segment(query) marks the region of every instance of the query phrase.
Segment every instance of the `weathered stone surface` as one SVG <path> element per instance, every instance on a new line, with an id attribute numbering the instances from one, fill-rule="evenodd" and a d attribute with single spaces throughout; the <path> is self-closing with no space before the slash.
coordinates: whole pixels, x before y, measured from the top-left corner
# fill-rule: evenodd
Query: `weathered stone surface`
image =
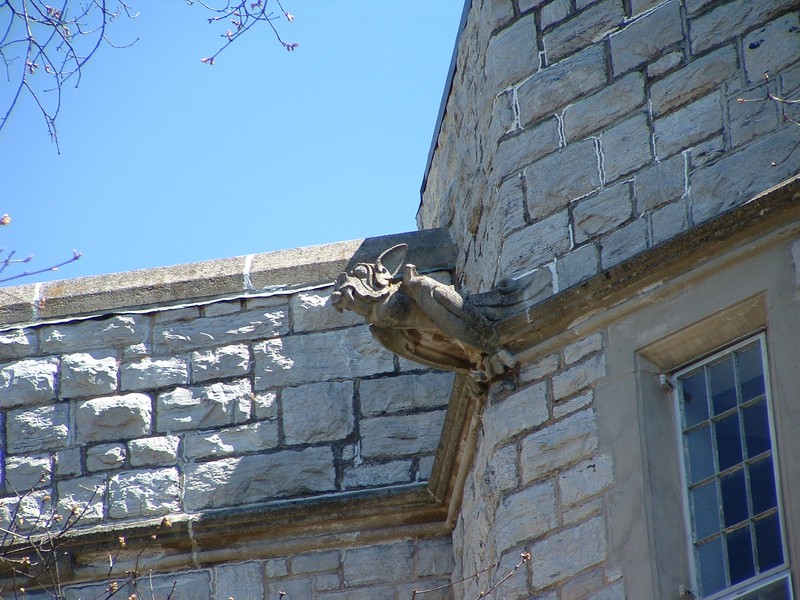
<path id="1" fill-rule="evenodd" d="M 599 272 L 599 252 L 596 244 L 586 244 L 559 258 L 557 262 L 557 272 L 558 276 L 559 290 L 566 289 L 585 280 Z"/>
<path id="2" fill-rule="evenodd" d="M 45 406 L 28 409 L 21 409 L 9 411 L 6 422 L 6 443 L 9 453 L 15 453 L 33 451 L 39 452 L 43 450 L 60 448 L 66 445 L 69 433 L 69 407 L 65 404 L 53 406 Z"/>
<path id="3" fill-rule="evenodd" d="M 104 500 L 106 488 L 105 478 L 100 476 L 94 476 L 65 480 L 57 483 L 57 495 L 58 499 L 57 506 L 58 513 L 65 519 L 72 516 L 73 520 L 80 515 L 79 524 L 87 525 L 95 523 L 103 519 L 104 513 Z"/>
<path id="4" fill-rule="evenodd" d="M 364 463 L 344 469 L 344 485 L 347 489 L 407 483 L 411 482 L 412 462 L 407 461 L 394 461 L 378 464 L 370 464 Z"/>
<path id="5" fill-rule="evenodd" d="M 649 64 L 646 69 L 646 72 L 648 79 L 656 79 L 680 66 L 684 58 L 683 52 L 677 51 L 667 54 Z"/>
<path id="6" fill-rule="evenodd" d="M 180 439 L 178 436 L 160 436 L 131 440 L 128 444 L 129 454 L 131 465 L 135 467 L 146 466 L 164 466 L 174 464 L 177 460 L 177 456 Z"/>
<path id="7" fill-rule="evenodd" d="M 533 126 L 527 128 L 512 136 L 501 141 L 492 161 L 493 169 L 502 177 L 517 172 L 540 158 L 557 150 L 560 144 L 558 128 L 558 123 L 555 117 L 551 118 Z"/>
<path id="8" fill-rule="evenodd" d="M 688 218 L 689 211 L 687 207 L 687 201 L 684 199 L 677 202 L 665 206 L 655 211 L 651 216 L 652 244 L 656 245 L 670 238 L 687 229 L 689 225 Z"/>
<path id="9" fill-rule="evenodd" d="M 353 399 L 354 391 L 353 382 L 325 382 L 284 389 L 282 394 L 283 426 L 286 443 L 291 445 L 343 439 L 352 433 L 355 424 Z"/>
<path id="10" fill-rule="evenodd" d="M 503 400 L 488 407 L 483 417 L 484 442 L 489 448 L 493 448 L 525 430 L 537 427 L 548 419 L 547 394 L 547 385 L 543 382 L 519 390 Z"/>
<path id="11" fill-rule="evenodd" d="M 560 469 L 573 462 L 589 457 L 597 449 L 599 441 L 596 422 L 593 410 L 589 409 L 574 414 L 524 438 L 522 443 L 520 456 L 521 474 L 521 483 L 524 485 L 537 479 L 549 472 Z"/>
<path id="12" fill-rule="evenodd" d="M 683 40 L 683 31 L 679 0 L 671 0 L 642 18 L 634 21 L 619 32 L 610 36 L 611 59 L 615 75 L 622 73 L 658 56 L 666 49 Z"/>
<path id="13" fill-rule="evenodd" d="M 538 543 L 536 552 L 532 554 L 531 564 L 534 589 L 541 589 L 557 581 L 565 579 L 595 564 L 602 562 L 606 558 L 607 548 L 605 525 L 603 517 L 597 517 L 558 533 Z"/>
<path id="14" fill-rule="evenodd" d="M 555 488 L 552 482 L 548 481 L 544 483 L 530 487 L 509 496 L 500 503 L 495 514 L 495 525 L 493 533 L 496 548 L 501 553 L 510 548 L 526 541 L 540 536 L 553 528 L 557 525 L 557 508 Z"/>
<path id="15" fill-rule="evenodd" d="M 184 439 L 184 456 L 190 460 L 237 455 L 261 451 L 277 447 L 279 440 L 278 422 L 263 421 L 256 423 L 206 432 L 193 432 L 186 435 Z"/>
<path id="16" fill-rule="evenodd" d="M 500 272 L 507 276 L 524 273 L 551 261 L 554 257 L 567 251 L 570 245 L 569 232 L 569 213 L 565 210 L 548 217 L 511 235 L 505 240 L 500 257 Z"/>
<path id="17" fill-rule="evenodd" d="M 164 432 L 208 428 L 244 422 L 249 418 L 251 398 L 250 382 L 245 379 L 227 383 L 217 383 L 189 388 L 177 388 L 172 391 L 159 394 L 156 403 L 157 431 Z"/>
<path id="18" fill-rule="evenodd" d="M 86 466 L 88 471 L 92 472 L 116 469 L 122 468 L 125 464 L 127 454 L 125 445 L 119 444 L 106 444 L 88 448 L 86 455 Z"/>
<path id="19" fill-rule="evenodd" d="M 203 317 L 212 317 L 226 315 L 240 312 L 242 308 L 242 304 L 240 300 L 234 300 L 230 301 L 215 302 L 203 306 Z"/>
<path id="20" fill-rule="evenodd" d="M 10 492 L 17 494 L 22 494 L 32 489 L 50 485 L 52 474 L 52 467 L 50 455 L 26 455 L 8 457 L 5 462 L 4 471 L 4 480 Z"/>
<path id="21" fill-rule="evenodd" d="M 628 183 L 623 183 L 604 190 L 594 196 L 575 203 L 573 210 L 573 227 L 575 243 L 580 244 L 587 240 L 612 230 L 631 218 L 633 208 L 631 198 L 631 191 Z"/>
<path id="22" fill-rule="evenodd" d="M 560 494 L 560 500 L 563 506 L 572 506 L 578 504 L 610 487 L 614 482 L 613 463 L 611 456 L 607 454 L 601 454 L 585 461 L 560 474 L 558 478 L 558 486 Z"/>
<path id="23" fill-rule="evenodd" d="M 109 497 L 108 516 L 114 519 L 118 519 L 153 516 L 158 515 L 166 515 L 180 510 L 180 477 L 176 469 L 172 468 L 122 472 L 113 476 L 109 482 Z"/>
<path id="24" fill-rule="evenodd" d="M 706 138 L 713 136 L 723 128 L 723 118 L 721 102 L 718 94 L 714 93 L 697 101 L 665 117 L 654 120 L 654 134 L 656 155 L 661 160 L 675 153 L 688 148 Z"/>
<path id="25" fill-rule="evenodd" d="M 376 545 L 367 547 L 347 549 L 344 553 L 343 560 L 344 579 L 347 586 L 353 586 L 383 582 L 402 581 L 409 573 L 413 573 L 413 564 L 414 560 L 413 543 L 409 542 Z"/>
<path id="26" fill-rule="evenodd" d="M 651 103 L 654 116 L 658 116 L 689 102 L 705 95 L 736 74 L 738 69 L 736 53 L 734 45 L 729 45 L 691 62 L 678 71 L 653 84 L 651 88 Z"/>
<path id="27" fill-rule="evenodd" d="M 445 410 L 400 416 L 391 416 L 363 419 L 360 424 L 362 443 L 361 455 L 365 458 L 401 456 L 435 452 L 438 444 L 444 419 Z"/>
<path id="28" fill-rule="evenodd" d="M 501 31 L 491 39 L 486 54 L 487 73 L 491 78 L 490 87 L 498 92 L 532 74 L 538 69 L 539 62 L 534 15 L 531 14 L 518 20 L 511 26 Z"/>
<path id="29" fill-rule="evenodd" d="M 571 144 L 561 151 L 544 158 L 527 170 L 528 196 L 528 210 L 532 219 L 536 220 L 563 209 L 573 200 L 589 194 L 600 186 L 599 160 L 594 140 L 586 140 L 575 144 Z M 560 173 L 569 172 L 571 177 L 565 179 Z"/>
<path id="30" fill-rule="evenodd" d="M 764 100 L 766 93 L 764 85 L 758 88 L 741 94 L 737 97 L 728 101 L 728 111 L 731 146 L 736 148 L 768 133 L 777 128 L 780 122 L 780 110 L 776 103 Z M 739 97 L 758 100 L 751 102 L 740 102 Z"/>
<path id="31" fill-rule="evenodd" d="M 218 378 L 241 376 L 248 373 L 250 365 L 249 347 L 243 343 L 229 346 L 194 352 L 191 355 L 192 381 L 200 382 Z"/>
<path id="32" fill-rule="evenodd" d="M 599 350 L 603 349 L 603 333 L 597 333 L 570 344 L 563 349 L 564 363 L 568 365 L 574 363 Z"/>
<path id="33" fill-rule="evenodd" d="M 679 198 L 684 194 L 686 186 L 685 163 L 684 155 L 676 155 L 671 158 L 663 161 L 637 173 L 634 179 L 634 188 L 636 200 L 636 210 L 638 214 L 651 211 L 660 206 Z"/>
<path id="34" fill-rule="evenodd" d="M 594 393 L 592 389 L 588 389 L 583 392 L 566 400 L 556 401 L 553 406 L 553 417 L 559 419 L 567 415 L 589 406 L 594 401 Z"/>
<path id="35" fill-rule="evenodd" d="M 277 394 L 274 392 L 264 392 L 255 396 L 253 401 L 254 405 L 255 418 L 260 420 L 277 418 L 278 412 Z"/>
<path id="36" fill-rule="evenodd" d="M 569 0 L 552 0 L 552 1 L 544 5 L 540 13 L 541 28 L 544 30 L 550 26 L 566 18 L 570 12 L 570 4 Z"/>
<path id="37" fill-rule="evenodd" d="M 68 398 L 95 395 L 105 395 L 116 391 L 118 367 L 115 354 L 107 352 L 79 353 L 62 356 L 61 362 L 60 385 L 60 394 L 62 398 Z"/>
<path id="38" fill-rule="evenodd" d="M 188 369 L 188 361 L 182 357 L 156 358 L 146 357 L 136 362 L 124 364 L 121 369 L 121 390 L 126 391 L 135 391 L 158 388 L 187 383 L 189 378 Z"/>
<path id="39" fill-rule="evenodd" d="M 55 380 L 58 367 L 58 362 L 56 358 L 37 358 L 35 359 L 27 359 L 0 365 L 0 408 L 36 404 L 51 401 L 55 396 Z"/>
<path id="40" fill-rule="evenodd" d="M 81 448 L 64 448 L 57 451 L 54 456 L 54 466 L 56 475 L 60 477 L 76 476 L 82 474 L 81 457 Z"/>
<path id="41" fill-rule="evenodd" d="M 544 36 L 544 45 L 549 62 L 554 62 L 579 50 L 601 39 L 608 33 L 618 28 L 624 19 L 623 5 L 620 0 L 603 0 L 582 12 L 575 17 L 556 27 Z"/>
<path id="42" fill-rule="evenodd" d="M 76 422 L 78 439 L 81 443 L 120 440 L 140 437 L 150 432 L 152 421 L 152 405 L 151 400 L 146 394 L 132 393 L 127 395 L 96 398 L 80 402 L 76 406 Z"/>
<path id="43" fill-rule="evenodd" d="M 601 129 L 619 118 L 629 114 L 636 108 L 643 105 L 646 99 L 644 83 L 644 79 L 641 73 L 635 72 L 627 75 L 611 85 L 590 96 L 577 101 L 566 108 L 563 114 L 564 134 L 567 142 L 573 142 Z M 586 117 L 591 114 L 591 118 Z"/>
<path id="44" fill-rule="evenodd" d="M 737 0 L 733 2 L 728 2 L 690 21 L 689 30 L 692 53 L 698 54 L 739 34 L 750 27 L 764 22 L 786 9 L 786 2 L 779 0 L 762 0 L 755 2 L 748 0 Z"/>
<path id="45" fill-rule="evenodd" d="M 299 293 L 291 298 L 290 304 L 293 320 L 293 331 L 297 333 L 303 332 L 324 330 L 355 326 L 363 323 L 363 318 L 353 312 L 347 311 L 338 312 L 330 304 L 330 294 L 334 288 L 325 288 L 325 289 Z"/>
<path id="46" fill-rule="evenodd" d="M 446 406 L 448 402 L 453 383 L 454 377 L 453 373 L 427 373 L 367 380 L 361 381 L 360 390 L 361 414 L 365 416 L 374 416 L 391 413 L 422 408 L 432 408 Z"/>
<path id="47" fill-rule="evenodd" d="M 390 372 L 394 370 L 393 355 L 379 345 L 371 336 L 366 325 L 339 331 L 293 336 L 260 342 L 253 346 L 256 376 L 255 383 L 257 390 L 340 378 L 351 379 L 356 377 Z"/>
<path id="48" fill-rule="evenodd" d="M 5 531 L 16 531 L 20 533 L 43 533 L 44 515 L 49 515 L 53 507 L 49 492 L 45 490 L 40 490 L 21 496 L 16 496 L 5 498 L 0 498 L 0 530 Z"/>
<path id="49" fill-rule="evenodd" d="M 580 52 L 542 70 L 520 85 L 518 91 L 518 99 L 521 123 L 526 124 L 539 120 L 543 117 L 549 115 L 583 95 L 606 83 L 605 53 L 602 45 L 594 45 Z"/>
<path id="50" fill-rule="evenodd" d="M 745 36 L 743 40 L 743 45 L 745 68 L 748 80 L 752 82 L 763 81 L 765 73 L 775 74 L 782 68 L 795 61 L 800 55 L 800 17 L 796 12 L 783 16 L 752 32 Z"/>
<path id="51" fill-rule="evenodd" d="M 646 219 L 641 218 L 625 226 L 612 232 L 601 240 L 601 267 L 605 269 L 615 265 L 648 248 L 647 227 Z"/>
<path id="52" fill-rule="evenodd" d="M 605 357 L 601 354 L 576 365 L 553 377 L 553 395 L 556 400 L 567 397 L 581 390 L 594 384 L 606 375 L 606 370 Z"/>
<path id="53" fill-rule="evenodd" d="M 288 306 L 246 311 L 226 316 L 201 318 L 188 322 L 156 326 L 154 336 L 155 351 L 176 352 L 215 345 L 230 344 L 247 340 L 271 337 L 288 333 Z"/>
<path id="54" fill-rule="evenodd" d="M 496 197 L 492 212 L 483 218 L 487 220 L 491 219 L 491 223 L 487 225 L 487 229 L 497 231 L 497 237 L 505 238 L 510 233 L 525 225 L 525 176 L 519 175 L 510 178 L 503 182 L 497 190 Z"/>
<path id="55" fill-rule="evenodd" d="M 541 358 L 534 362 L 525 363 L 520 366 L 519 378 L 519 382 L 523 384 L 542 379 L 556 371 L 559 365 L 559 356 L 556 354 L 550 354 Z"/>
<path id="56" fill-rule="evenodd" d="M 40 334 L 41 351 L 47 353 L 55 353 L 84 352 L 95 349 L 112 348 L 122 348 L 132 345 L 146 342 L 149 332 L 148 317 L 143 315 L 119 315 L 108 318 L 92 319 L 43 327 Z"/>
<path id="57" fill-rule="evenodd" d="M 519 487 L 519 480 L 517 472 L 517 451 L 516 446 L 514 443 L 502 447 L 493 452 L 485 469 L 483 475 L 485 484 L 491 491 L 491 497 L 499 498 L 504 493 Z"/>
<path id="58" fill-rule="evenodd" d="M 257 562 L 247 562 L 235 564 L 221 565 L 214 568 L 216 594 L 213 600 L 228 600 L 232 598 L 262 598 L 264 593 L 264 585 L 261 565 Z"/>
<path id="59" fill-rule="evenodd" d="M 604 132 L 601 136 L 601 146 L 603 154 L 603 169 L 606 182 L 612 182 L 640 168 L 652 160 L 652 154 L 650 140 L 650 130 L 646 113 L 639 113 Z"/>
<path id="60" fill-rule="evenodd" d="M 312 447 L 298 451 L 285 451 L 267 455 L 253 455 L 236 458 L 228 458 L 205 463 L 187 465 L 186 470 L 185 504 L 187 509 L 193 510 L 245 504 L 281 497 L 314 494 L 335 490 L 335 473 L 331 448 L 321 447 Z"/>
<path id="61" fill-rule="evenodd" d="M 0 332 L 0 360 L 16 359 L 33 354 L 35 349 L 36 339 L 35 332 L 31 329 L 14 329 L 12 330 Z"/>

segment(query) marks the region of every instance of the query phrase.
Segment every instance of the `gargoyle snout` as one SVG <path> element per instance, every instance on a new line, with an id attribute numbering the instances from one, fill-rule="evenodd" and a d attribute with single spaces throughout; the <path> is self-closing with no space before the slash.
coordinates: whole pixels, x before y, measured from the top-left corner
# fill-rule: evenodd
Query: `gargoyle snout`
<path id="1" fill-rule="evenodd" d="M 352 289 L 348 287 L 344 287 L 332 293 L 330 298 L 331 304 L 337 311 L 341 312 L 345 309 L 351 306 L 354 301 L 354 298 Z"/>

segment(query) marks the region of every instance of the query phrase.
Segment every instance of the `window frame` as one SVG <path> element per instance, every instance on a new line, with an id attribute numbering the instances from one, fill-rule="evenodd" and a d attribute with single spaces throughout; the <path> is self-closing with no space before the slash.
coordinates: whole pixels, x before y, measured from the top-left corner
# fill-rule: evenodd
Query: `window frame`
<path id="1" fill-rule="evenodd" d="M 778 446 L 775 423 L 769 358 L 766 332 L 762 330 L 718 348 L 673 370 L 669 377 L 672 393 L 677 451 L 679 455 L 685 537 L 688 547 L 688 565 L 694 593 L 705 600 L 733 600 L 746 597 L 750 593 L 755 592 L 783 578 L 788 581 L 789 600 L 794 600 L 788 539 L 787 522 L 784 515 Z M 773 471 L 776 490 L 777 510 L 780 526 L 783 560 L 781 564 L 707 596 L 702 597 L 695 543 L 695 534 L 692 524 L 692 506 L 688 476 L 688 452 L 685 446 L 679 377 L 703 367 L 754 343 L 760 347 L 765 399 L 767 409 Z M 715 478 L 720 474 L 715 463 Z M 726 564 L 726 578 L 730 576 L 729 569 Z"/>

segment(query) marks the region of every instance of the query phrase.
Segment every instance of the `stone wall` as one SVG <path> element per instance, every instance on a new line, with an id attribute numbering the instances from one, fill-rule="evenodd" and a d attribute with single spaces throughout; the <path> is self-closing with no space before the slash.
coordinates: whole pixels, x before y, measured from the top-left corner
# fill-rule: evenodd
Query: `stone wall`
<path id="1" fill-rule="evenodd" d="M 284 285 L 274 264 L 271 285 L 208 297 L 180 297 L 147 306 L 148 294 L 137 297 L 142 305 L 122 306 L 88 315 L 52 314 L 31 322 L 8 325 L 0 334 L 0 411 L 2 468 L 0 527 L 44 532 L 45 516 L 54 511 L 64 520 L 80 513 L 74 532 L 115 539 L 158 529 L 164 516 L 188 538 L 182 558 L 167 560 L 169 540 L 141 557 L 158 575 L 156 588 L 166 597 L 173 580 L 178 580 L 178 598 L 278 598 L 278 590 L 287 592 L 285 599 L 385 598 L 392 600 L 409 597 L 413 587 L 431 587 L 447 578 L 453 563 L 449 538 L 413 539 L 387 530 L 368 544 L 352 533 L 317 543 L 313 538 L 315 505 L 344 502 L 346 514 L 357 514 L 359 499 L 384 496 L 391 490 L 422 490 L 430 476 L 454 376 L 419 367 L 382 349 L 358 315 L 336 312 L 328 302 L 333 280 L 346 261 L 334 262 L 304 285 Z M 254 514 L 253 529 L 269 529 L 269 506 L 283 507 L 273 528 L 284 532 L 270 544 L 257 540 L 245 550 L 240 542 L 201 542 L 201 523 L 222 522 L 207 537 L 224 537 L 235 514 Z M 107 550 L 88 549 L 74 556 L 64 581 L 100 579 L 100 583 L 71 588 L 68 598 L 93 597 L 106 586 Z M 178 280 L 164 269 L 144 273 L 148 281 Z M 60 282 L 37 292 L 44 297 L 49 289 L 58 301 Z M 280 555 L 281 543 L 298 546 L 298 552 Z M 93 278 L 94 288 L 108 287 L 110 278 Z M 21 297 L 27 288 L 9 288 L 9 296 Z"/>
<path id="2" fill-rule="evenodd" d="M 738 102 L 765 98 L 767 92 L 790 99 L 800 97 L 800 46 L 798 4 L 795 0 L 731 1 L 685 0 L 474 0 L 460 41 L 454 78 L 424 187 L 418 218 L 419 227 L 449 226 L 459 251 L 458 277 L 469 291 L 484 291 L 502 278 L 542 267 L 552 272 L 555 294 L 738 204 L 794 174 L 800 165 L 799 128 L 782 117 L 793 108 L 770 101 Z"/>

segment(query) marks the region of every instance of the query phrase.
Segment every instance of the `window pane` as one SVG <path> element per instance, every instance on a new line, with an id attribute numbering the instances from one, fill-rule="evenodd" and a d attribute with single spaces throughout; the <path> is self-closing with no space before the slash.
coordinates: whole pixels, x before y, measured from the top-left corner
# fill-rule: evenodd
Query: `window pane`
<path id="1" fill-rule="evenodd" d="M 719 414 L 736 406 L 736 395 L 733 362 L 731 355 L 728 358 L 711 366 L 709 370 L 713 409 L 715 414 Z"/>
<path id="2" fill-rule="evenodd" d="M 725 527 L 730 527 L 749 518 L 749 513 L 747 503 L 747 493 L 745 481 L 744 470 L 741 469 L 721 479 L 721 492 L 723 500 L 723 505 L 724 521 Z"/>
<path id="3" fill-rule="evenodd" d="M 739 425 L 739 416 L 737 412 L 717 422 L 715 426 L 718 458 L 719 467 L 720 471 L 724 470 L 742 462 L 742 452 Z"/>
<path id="4" fill-rule="evenodd" d="M 751 458 L 761 453 L 771 449 L 771 445 L 768 416 L 766 401 L 763 400 L 754 405 L 743 409 L 743 417 L 748 458 Z"/>
<path id="5" fill-rule="evenodd" d="M 781 534 L 778 513 L 773 513 L 772 515 L 756 522 L 755 527 L 759 568 L 762 572 L 766 571 L 783 563 L 783 555 Z"/>
<path id="6" fill-rule="evenodd" d="M 755 573 L 753 561 L 753 553 L 749 527 L 745 526 L 733 532 L 726 537 L 728 556 L 728 565 L 732 584 L 738 583 L 752 577 Z"/>
<path id="7" fill-rule="evenodd" d="M 710 595 L 726 587 L 724 562 L 722 548 L 722 538 L 717 538 L 707 543 L 697 547 L 697 552 L 703 595 Z"/>
<path id="8" fill-rule="evenodd" d="M 744 402 L 757 397 L 765 393 L 765 389 L 760 346 L 757 344 L 737 354 L 739 370 L 740 387 L 742 395 L 741 401 Z"/>
<path id="9" fill-rule="evenodd" d="M 774 471 L 771 456 L 752 464 L 749 468 L 751 491 L 754 516 L 777 506 L 776 486 L 774 476 Z"/>
<path id="10" fill-rule="evenodd" d="M 690 481 L 693 483 L 701 480 L 714 474 L 715 472 L 711 440 L 711 428 L 707 426 L 687 434 L 688 449 L 690 464 Z"/>
<path id="11" fill-rule="evenodd" d="M 770 583 L 741 597 L 741 600 L 791 600 L 789 585 L 789 578 L 787 577 Z"/>
<path id="12" fill-rule="evenodd" d="M 686 425 L 686 427 L 690 427 L 708 419 L 708 401 L 707 397 L 705 371 L 702 369 L 696 373 L 685 378 L 680 378 Z"/>
<path id="13" fill-rule="evenodd" d="M 692 491 L 692 500 L 694 511 L 694 525 L 696 533 L 696 539 L 701 540 L 720 531 L 719 503 L 715 480 Z"/>

